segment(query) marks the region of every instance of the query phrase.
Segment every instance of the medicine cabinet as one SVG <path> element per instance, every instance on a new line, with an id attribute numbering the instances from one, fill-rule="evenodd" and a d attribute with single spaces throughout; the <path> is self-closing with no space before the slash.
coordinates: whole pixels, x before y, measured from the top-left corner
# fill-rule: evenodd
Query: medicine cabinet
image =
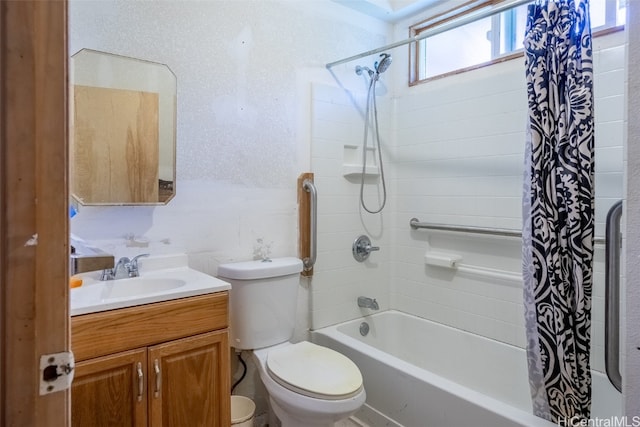
<path id="1" fill-rule="evenodd" d="M 176 77 L 167 65 L 83 48 L 71 57 L 70 68 L 70 194 L 82 205 L 150 205 L 165 204 L 175 195 L 176 109 Z"/>

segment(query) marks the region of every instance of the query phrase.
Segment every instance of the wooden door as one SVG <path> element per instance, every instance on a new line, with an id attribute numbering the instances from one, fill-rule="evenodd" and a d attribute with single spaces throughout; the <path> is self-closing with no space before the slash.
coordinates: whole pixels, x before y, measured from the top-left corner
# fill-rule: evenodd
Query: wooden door
<path id="1" fill-rule="evenodd" d="M 150 414 L 150 427 L 228 427 L 230 423 L 230 377 L 228 337 L 227 329 L 173 341 L 149 348 L 148 355 Z"/>
<path id="2" fill-rule="evenodd" d="M 69 392 L 61 391 L 40 395 L 40 356 L 69 350 L 68 275 L 68 227 L 66 66 L 67 62 L 66 29 L 66 0 L 54 1 L 0 1 L 0 243 L 0 401 L 0 425 L 10 427 L 63 427 L 69 425 Z"/>

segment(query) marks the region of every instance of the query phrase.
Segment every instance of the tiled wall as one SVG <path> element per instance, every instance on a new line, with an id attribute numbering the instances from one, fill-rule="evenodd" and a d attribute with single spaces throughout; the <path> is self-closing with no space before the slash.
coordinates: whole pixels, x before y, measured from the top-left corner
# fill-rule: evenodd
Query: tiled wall
<path id="1" fill-rule="evenodd" d="M 361 165 L 361 151 L 352 147 L 362 147 L 364 135 L 364 119 L 366 103 L 366 92 L 349 92 L 344 89 L 322 84 L 314 84 L 312 90 L 311 133 L 312 167 L 318 192 L 318 258 L 311 284 L 312 309 L 311 316 L 313 329 L 362 316 L 370 311 L 358 307 L 356 301 L 359 295 L 376 298 L 382 310 L 389 307 L 388 269 L 391 251 L 390 231 L 392 224 L 391 179 L 386 169 L 389 199 L 382 213 L 374 215 L 363 211 L 359 204 L 360 186 L 360 169 L 353 163 Z M 352 256 L 352 242 L 361 234 L 368 234 L 374 246 L 380 246 L 380 251 L 373 252 L 367 261 L 359 263 Z M 365 202 L 370 209 L 380 207 L 382 190 L 378 175 L 365 180 Z M 383 145 L 389 146 L 389 102 L 384 97 L 378 101 L 381 141 Z M 389 153 L 384 153 L 388 163 Z M 385 164 L 388 169 L 392 166 Z"/>
<path id="2" fill-rule="evenodd" d="M 383 149 L 390 201 L 382 216 L 366 214 L 358 207 L 359 180 L 355 177 L 344 177 L 344 144 L 362 144 L 364 94 L 324 85 L 314 85 L 312 99 L 312 164 L 319 193 L 319 262 L 311 285 L 312 305 L 312 326 L 316 328 L 350 319 L 369 311 L 357 309 L 355 298 L 359 295 L 376 296 L 384 308 L 394 308 L 520 346 L 525 345 L 520 268 L 521 240 L 516 238 L 445 233 L 410 229 L 409 220 L 414 217 L 426 222 L 514 229 L 521 228 L 521 194 L 527 106 L 523 58 L 407 88 L 399 81 L 395 96 L 381 96 L 384 143 Z M 624 33 L 617 33 L 595 39 L 596 153 L 596 236 L 603 236 L 606 212 L 613 203 L 623 197 L 622 153 L 624 106 Z M 598 244 L 596 251 L 593 322 L 594 368 L 603 370 L 604 247 Z M 361 232 L 368 234 L 383 250 L 372 255 L 370 263 L 357 264 L 351 256 L 351 242 Z M 425 256 L 429 250 L 462 256 L 460 270 L 425 265 Z"/>
<path id="3" fill-rule="evenodd" d="M 514 229 L 521 228 L 521 200 L 526 112 L 526 92 L 523 59 L 517 59 L 478 70 L 434 81 L 399 96 L 396 100 L 395 132 L 397 136 L 394 157 L 397 179 L 394 184 L 394 194 L 397 198 L 397 218 L 394 235 L 391 288 L 391 306 L 414 314 L 520 346 L 525 346 L 520 267 L 521 242 L 519 238 L 495 237 L 409 229 L 408 220 L 413 217 L 428 222 Z M 624 106 L 624 34 L 619 33 L 595 39 L 596 197 L 596 236 L 603 236 L 606 212 L 613 203 L 623 197 L 622 155 Z M 595 283 L 593 313 L 593 367 L 603 370 L 604 266 L 604 246 L 597 245 L 595 257 Z M 430 250 L 462 256 L 459 270 L 424 264 L 424 256 Z"/>

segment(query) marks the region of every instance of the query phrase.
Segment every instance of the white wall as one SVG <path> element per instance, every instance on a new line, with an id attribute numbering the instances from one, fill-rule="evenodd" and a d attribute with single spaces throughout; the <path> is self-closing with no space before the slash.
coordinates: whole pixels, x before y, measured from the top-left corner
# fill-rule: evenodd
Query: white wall
<path id="1" fill-rule="evenodd" d="M 271 256 L 297 255 L 297 219 L 296 180 L 299 174 L 309 170 L 309 100 L 312 81 L 334 81 L 323 64 L 385 42 L 388 26 L 328 0 L 219 1 L 157 2 L 121 1 L 74 1 L 69 4 L 69 53 L 90 48 L 167 64 L 177 76 L 177 196 L 165 207 L 83 207 L 71 223 L 73 233 L 119 256 L 148 252 L 153 254 L 183 252 L 190 253 L 190 261 L 206 272 L 215 273 L 216 260 L 251 259 L 259 238 L 271 245 Z"/>

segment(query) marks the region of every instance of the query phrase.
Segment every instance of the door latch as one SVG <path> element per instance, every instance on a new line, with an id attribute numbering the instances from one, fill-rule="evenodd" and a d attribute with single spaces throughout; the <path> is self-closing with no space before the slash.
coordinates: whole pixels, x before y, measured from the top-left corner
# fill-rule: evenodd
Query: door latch
<path id="1" fill-rule="evenodd" d="M 73 352 L 62 352 L 60 353 L 42 355 L 40 359 L 40 395 L 44 395 L 70 388 L 74 375 L 75 361 Z"/>

